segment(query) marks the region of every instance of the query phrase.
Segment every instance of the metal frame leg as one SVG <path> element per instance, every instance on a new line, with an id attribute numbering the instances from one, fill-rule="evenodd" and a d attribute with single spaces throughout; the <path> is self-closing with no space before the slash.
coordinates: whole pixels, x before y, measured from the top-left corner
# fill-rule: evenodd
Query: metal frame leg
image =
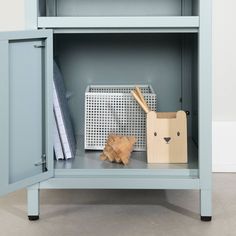
<path id="1" fill-rule="evenodd" d="M 39 194 L 39 184 L 37 184 L 32 186 L 31 186 L 27 188 L 27 193 L 28 211 L 28 217 L 30 221 L 34 221 L 39 219 L 39 212 L 40 207 Z"/>
<path id="2" fill-rule="evenodd" d="M 201 220 L 204 221 L 211 221 L 212 219 L 212 195 L 211 190 L 200 190 L 200 204 Z"/>

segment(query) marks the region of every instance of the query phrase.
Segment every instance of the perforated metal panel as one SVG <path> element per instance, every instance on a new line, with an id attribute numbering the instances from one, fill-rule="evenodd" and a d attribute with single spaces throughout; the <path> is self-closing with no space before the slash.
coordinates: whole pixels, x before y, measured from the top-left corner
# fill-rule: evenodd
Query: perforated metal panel
<path id="1" fill-rule="evenodd" d="M 104 148 L 106 140 L 109 134 L 117 134 L 131 136 L 135 136 L 137 140 L 134 150 L 138 151 L 142 151 L 146 150 L 146 116 L 144 112 L 133 98 L 130 92 L 136 87 L 134 86 L 88 86 L 85 95 L 85 149 L 96 150 L 101 150 Z M 152 110 L 156 110 L 157 102 L 156 95 L 151 86 L 143 85 L 139 86 L 149 106 Z"/>

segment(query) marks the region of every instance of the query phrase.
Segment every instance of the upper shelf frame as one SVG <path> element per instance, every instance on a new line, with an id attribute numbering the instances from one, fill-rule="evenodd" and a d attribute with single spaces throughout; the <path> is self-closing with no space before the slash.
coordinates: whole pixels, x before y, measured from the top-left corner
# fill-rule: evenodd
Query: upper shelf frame
<path id="1" fill-rule="evenodd" d="M 174 32 L 179 33 L 194 33 L 199 32 L 200 24 L 200 17 L 199 13 L 196 13 L 192 16 L 188 16 L 189 12 L 189 8 L 188 1 L 184 0 L 182 4 L 182 16 L 113 16 L 101 16 L 97 17 L 95 16 L 79 17 L 43 16 L 41 15 L 38 3 L 38 0 L 25 0 L 26 24 L 26 29 L 38 29 L 42 28 L 49 29 L 53 29 L 55 33 L 75 33 L 79 32 L 90 33 L 103 33 L 109 32 L 126 33 L 159 32 L 170 33 Z M 195 7 L 196 9 L 199 7 Z"/>
<path id="2" fill-rule="evenodd" d="M 80 30 L 116 30 L 123 31 L 127 30 L 141 31 L 139 32 L 146 31 L 183 32 L 198 32 L 199 26 L 199 16 L 190 16 L 168 17 L 141 17 L 38 17 L 38 23 L 37 21 L 38 28 L 48 28 L 57 30 L 58 32 L 61 30 L 68 30 L 72 31 L 73 29 Z"/>

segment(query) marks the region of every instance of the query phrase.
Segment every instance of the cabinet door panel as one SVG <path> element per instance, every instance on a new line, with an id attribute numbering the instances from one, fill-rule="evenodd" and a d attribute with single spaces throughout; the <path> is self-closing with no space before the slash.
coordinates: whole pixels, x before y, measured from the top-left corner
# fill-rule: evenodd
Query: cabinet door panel
<path id="1" fill-rule="evenodd" d="M 0 103 L 1 116 L 0 128 L 3 132 L 0 133 L 0 194 L 8 193 L 17 189 L 28 186 L 49 178 L 53 176 L 53 153 L 51 140 L 52 131 L 51 133 L 52 99 L 51 87 L 52 75 L 52 31 L 39 31 L 0 33 Z"/>

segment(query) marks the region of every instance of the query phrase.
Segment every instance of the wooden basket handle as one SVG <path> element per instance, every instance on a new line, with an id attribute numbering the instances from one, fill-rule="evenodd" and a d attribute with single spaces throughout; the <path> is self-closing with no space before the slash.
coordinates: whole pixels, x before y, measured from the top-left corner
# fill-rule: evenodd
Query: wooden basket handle
<path id="1" fill-rule="evenodd" d="M 138 103 L 142 109 L 143 109 L 145 113 L 148 113 L 149 111 L 148 107 L 146 106 L 145 105 L 141 99 L 137 94 L 135 91 L 131 91 L 131 93 L 134 98 Z"/>
<path id="2" fill-rule="evenodd" d="M 136 86 L 135 89 L 136 92 L 140 98 L 144 105 L 148 110 L 148 111 L 152 111 L 151 110 L 147 104 L 147 103 L 142 93 L 140 88 Z"/>

